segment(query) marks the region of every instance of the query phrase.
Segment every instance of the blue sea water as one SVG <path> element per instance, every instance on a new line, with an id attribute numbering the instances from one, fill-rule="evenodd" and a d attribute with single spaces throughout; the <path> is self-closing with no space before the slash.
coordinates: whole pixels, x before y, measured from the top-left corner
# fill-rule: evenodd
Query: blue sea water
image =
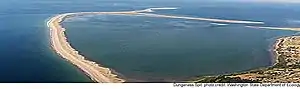
<path id="1" fill-rule="evenodd" d="M 65 24 L 71 44 L 83 54 L 95 61 L 105 66 L 113 69 L 125 77 L 133 80 L 150 81 L 167 81 L 200 75 L 206 75 L 228 73 L 247 70 L 271 65 L 270 45 L 275 41 L 276 37 L 291 35 L 297 32 L 289 31 L 269 30 L 245 28 L 241 25 L 233 25 L 222 27 L 210 27 L 209 22 L 174 19 L 125 16 L 110 16 L 85 16 L 78 18 L 69 19 Z M 181 7 L 177 10 L 164 10 L 155 12 L 155 13 L 185 16 L 245 20 L 256 20 L 266 22 L 268 26 L 273 26 L 296 27 L 300 25 L 299 21 L 300 17 L 297 16 L 300 12 L 299 6 L 282 4 L 277 5 L 249 3 L 221 3 L 185 1 L 158 1 L 146 0 L 144 1 L 138 0 L 39 0 L 2 0 L 0 3 L 0 64 L 0 82 L 93 82 L 75 67 L 54 53 L 50 47 L 49 40 L 49 33 L 45 24 L 46 20 L 53 16 L 61 13 L 85 11 L 120 11 L 142 9 L 153 7 Z"/>

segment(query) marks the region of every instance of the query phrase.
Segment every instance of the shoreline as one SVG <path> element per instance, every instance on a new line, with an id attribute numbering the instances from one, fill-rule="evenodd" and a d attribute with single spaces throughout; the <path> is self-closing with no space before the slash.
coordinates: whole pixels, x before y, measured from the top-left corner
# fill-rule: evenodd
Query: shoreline
<path id="1" fill-rule="evenodd" d="M 280 55 L 277 50 L 281 47 L 279 45 L 285 40 L 283 39 L 287 37 L 280 37 L 276 39 L 276 41 L 273 46 L 273 50 L 272 50 L 274 54 L 273 58 L 274 56 L 274 62 L 272 66 L 269 67 L 271 67 L 275 66 L 279 61 L 278 60 L 279 55 Z"/>
<path id="2" fill-rule="evenodd" d="M 125 80 L 118 78 L 117 75 L 113 74 L 109 68 L 102 67 L 100 66 L 96 63 L 92 61 L 86 60 L 86 58 L 85 58 L 74 49 L 71 46 L 67 40 L 67 37 L 65 37 L 65 28 L 62 27 L 61 24 L 63 21 L 69 14 L 63 14 L 52 17 L 47 23 L 47 27 L 48 26 L 50 30 L 50 34 L 51 46 L 54 50 L 56 53 L 81 70 L 86 75 L 92 80 L 95 82 L 107 83 L 116 82 L 116 83 L 121 82 L 125 82 Z"/>
<path id="3" fill-rule="evenodd" d="M 300 78 L 300 42 L 300 36 L 284 36 L 282 37 L 278 37 L 273 45 L 272 50 L 274 54 L 274 64 L 272 64 L 272 66 L 254 69 L 248 71 L 235 73 L 217 75 L 215 76 L 206 76 L 198 77 L 198 78 L 191 81 L 190 82 L 211 83 L 224 83 L 222 82 L 231 83 L 300 83 L 299 76 Z M 291 29 L 293 28 L 288 28 Z"/>
<path id="4" fill-rule="evenodd" d="M 231 20 L 214 19 L 204 18 L 186 17 L 180 16 L 162 15 L 158 14 L 144 13 L 145 12 L 149 12 L 149 8 L 144 10 L 129 11 L 111 12 L 84 12 L 70 13 L 60 14 L 55 16 L 51 18 L 47 21 L 47 26 L 50 30 L 50 41 L 52 49 L 60 56 L 65 59 L 69 62 L 74 65 L 79 69 L 92 80 L 95 82 L 106 83 L 119 83 L 126 82 L 126 80 L 122 78 L 121 78 L 117 75 L 118 73 L 108 68 L 102 66 L 93 61 L 89 60 L 83 56 L 80 52 L 73 48 L 69 42 L 68 41 L 65 32 L 66 29 L 62 26 L 63 21 L 67 18 L 79 16 L 84 15 L 102 14 L 117 15 L 134 15 L 151 17 L 172 18 L 179 19 L 198 20 L 202 21 L 219 22 L 229 23 L 250 24 L 264 24 L 264 22 L 247 21 Z M 244 26 L 247 27 L 261 29 L 266 29 L 287 30 L 298 30 L 298 28 L 288 28 L 268 27 L 264 27 Z M 276 41 L 274 45 L 275 47 L 273 51 L 277 50 L 280 44 L 277 41 L 279 39 L 279 41 L 282 37 L 278 38 Z M 277 60 L 278 58 L 278 52 L 276 51 L 274 56 L 276 59 L 274 65 L 275 66 L 276 64 L 281 63 Z M 259 69 L 255 69 L 257 70 L 261 70 L 261 68 Z M 250 72 L 252 71 L 251 69 Z"/>

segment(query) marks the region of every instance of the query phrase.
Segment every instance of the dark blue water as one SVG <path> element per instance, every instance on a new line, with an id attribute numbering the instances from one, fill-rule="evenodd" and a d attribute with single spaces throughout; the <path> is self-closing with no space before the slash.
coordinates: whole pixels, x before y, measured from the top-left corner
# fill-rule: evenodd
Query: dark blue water
<path id="1" fill-rule="evenodd" d="M 207 22 L 154 18 L 116 16 L 116 17 L 107 16 L 106 20 L 100 19 L 96 19 L 104 16 L 97 17 L 86 17 L 92 19 L 80 21 L 69 21 L 68 34 L 75 48 L 80 50 L 85 55 L 105 66 L 112 68 L 126 77 L 134 79 L 149 80 L 164 79 L 162 78 L 173 79 L 181 77 L 188 77 L 196 75 L 200 75 L 215 74 L 227 72 L 241 71 L 270 65 L 269 46 L 278 36 L 290 35 L 296 33 L 288 31 L 248 29 L 238 26 L 219 27 L 217 28 L 209 27 Z M 240 19 L 266 21 L 268 25 L 294 27 L 299 25 L 299 10 L 297 5 L 276 5 L 278 6 L 255 4 L 213 3 L 173 1 L 163 1 L 111 0 L 29 0 L 1 0 L 0 5 L 0 54 L 1 58 L 0 65 L 0 82 L 92 82 L 83 73 L 72 65 L 62 59 L 51 50 L 49 42 L 49 33 L 46 27 L 45 22 L 48 18 L 57 14 L 69 12 L 88 11 L 119 11 L 141 9 L 152 7 L 170 6 L 177 7 L 181 7 L 181 9 L 173 11 L 160 11 L 156 13 L 201 17 Z"/>
<path id="2" fill-rule="evenodd" d="M 45 23 L 48 18 L 57 14 L 61 13 L 83 11 L 108 11 L 115 10 L 117 7 L 120 10 L 124 9 L 122 5 L 120 6 L 113 6 L 113 2 L 109 1 L 104 1 L 90 0 L 89 2 L 85 1 L 77 0 L 63 0 L 65 1 L 57 0 L 21 0 L 23 1 L 15 0 L 8 1 L 0 1 L 0 19 L 1 17 L 0 26 L 0 54 L 1 58 L 0 65 L 0 82 L 91 82 L 91 80 L 87 77 L 80 71 L 72 65 L 61 58 L 52 51 L 50 47 L 49 40 L 49 33 L 46 27 Z M 111 7 L 109 8 L 103 8 L 105 7 Z"/>

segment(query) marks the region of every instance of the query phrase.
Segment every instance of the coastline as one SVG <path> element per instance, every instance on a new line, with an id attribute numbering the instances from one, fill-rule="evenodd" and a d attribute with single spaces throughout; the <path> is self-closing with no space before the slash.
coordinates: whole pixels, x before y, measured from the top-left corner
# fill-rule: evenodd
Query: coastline
<path id="1" fill-rule="evenodd" d="M 152 11 L 157 9 L 153 8 L 148 9 L 132 11 L 108 12 L 84 12 L 70 13 L 60 14 L 53 17 L 49 19 L 47 23 L 47 26 L 50 30 L 50 41 L 52 49 L 59 55 L 78 68 L 86 75 L 95 82 L 104 83 L 121 83 L 126 81 L 126 80 L 119 77 L 118 76 L 115 72 L 108 68 L 101 66 L 95 62 L 89 60 L 82 55 L 75 49 L 74 49 L 68 41 L 65 32 L 66 29 L 60 24 L 67 18 L 68 18 L 76 16 L 94 14 L 104 14 L 131 15 L 137 15 L 153 17 L 171 18 L 184 19 L 196 20 L 209 21 L 215 22 L 236 23 L 242 23 L 259 24 L 263 24 L 263 22 L 246 21 L 230 20 L 215 19 L 203 18 L 185 17 L 164 15 L 154 14 L 142 13 L 145 12 L 154 12 Z M 161 8 L 164 9 L 176 9 L 174 8 Z"/>
<path id="2" fill-rule="evenodd" d="M 280 44 L 283 42 L 285 37 L 280 37 L 276 39 L 276 41 L 273 46 L 273 50 L 272 50 L 274 54 L 273 58 L 274 56 L 274 62 L 272 66 L 271 67 L 276 65 L 279 61 L 278 60 L 279 55 L 280 55 L 277 50 L 280 48 Z"/>
<path id="3" fill-rule="evenodd" d="M 189 82 L 213 83 L 300 83 L 299 76 L 300 78 L 300 62 L 299 57 L 300 59 L 300 36 L 283 36 L 285 37 L 280 37 L 276 39 L 275 43 L 273 45 L 272 50 L 274 54 L 275 61 L 273 65 L 268 67 L 264 68 L 253 69 L 245 72 L 236 73 L 219 75 L 213 76 L 206 76 L 200 77 Z M 293 28 L 288 28 L 291 29 Z"/>
<path id="4" fill-rule="evenodd" d="M 69 14 L 61 14 L 63 15 L 58 15 L 50 19 L 47 23 L 47 25 L 50 29 L 50 34 L 51 46 L 58 55 L 59 55 L 74 65 L 82 71 L 88 76 L 95 82 L 107 83 L 116 82 L 116 83 L 121 82 L 125 82 L 125 80 L 118 78 L 117 75 L 113 74 L 110 70 L 109 68 L 102 67 L 100 66 L 96 63 L 92 61 L 87 60 L 74 49 L 71 46 L 68 42 L 67 39 L 67 37 L 65 37 L 65 28 L 62 27 L 61 24 L 65 18 Z"/>

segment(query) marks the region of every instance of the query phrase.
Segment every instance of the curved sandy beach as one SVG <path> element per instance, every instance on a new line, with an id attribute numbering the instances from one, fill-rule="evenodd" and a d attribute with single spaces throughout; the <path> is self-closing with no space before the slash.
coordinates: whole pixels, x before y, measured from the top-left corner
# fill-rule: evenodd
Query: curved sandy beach
<path id="1" fill-rule="evenodd" d="M 50 29 L 51 43 L 52 48 L 62 57 L 66 59 L 68 61 L 75 65 L 90 77 L 93 81 L 98 82 L 104 82 L 102 83 L 111 82 L 124 82 L 124 80 L 122 79 L 117 78 L 116 75 L 112 74 L 110 70 L 107 68 L 101 67 L 97 64 L 94 62 L 87 60 L 81 55 L 73 48 L 70 45 L 67 41 L 67 37 L 66 37 L 64 32 L 65 30 L 60 24 L 68 14 L 64 14 L 53 17 L 49 20 L 47 24 Z"/>
<path id="2" fill-rule="evenodd" d="M 133 11 L 115 12 L 86 12 L 70 13 L 62 14 L 52 17 L 49 21 L 48 19 L 47 26 L 49 27 L 50 31 L 50 35 L 51 45 L 55 52 L 68 61 L 77 67 L 81 70 L 94 81 L 96 82 L 105 83 L 118 83 L 125 82 L 125 80 L 118 77 L 116 76 L 118 75 L 113 74 L 109 68 L 107 68 L 100 66 L 95 62 L 88 60 L 83 56 L 79 54 L 77 50 L 73 48 L 67 40 L 67 38 L 65 35 L 65 28 L 63 28 L 61 24 L 65 19 L 73 16 L 91 14 L 114 14 L 139 15 L 153 17 L 174 18 L 183 19 L 198 20 L 216 22 L 233 23 L 254 24 L 263 24 L 263 22 L 245 21 L 231 20 L 211 19 L 205 18 L 185 17 L 175 16 L 163 15 L 155 14 L 143 13 L 146 12 L 152 12 L 155 8 L 153 9 L 149 9 Z M 169 8 L 157 8 L 160 9 L 167 9 Z M 174 9 L 175 8 L 171 8 L 169 9 Z"/>

